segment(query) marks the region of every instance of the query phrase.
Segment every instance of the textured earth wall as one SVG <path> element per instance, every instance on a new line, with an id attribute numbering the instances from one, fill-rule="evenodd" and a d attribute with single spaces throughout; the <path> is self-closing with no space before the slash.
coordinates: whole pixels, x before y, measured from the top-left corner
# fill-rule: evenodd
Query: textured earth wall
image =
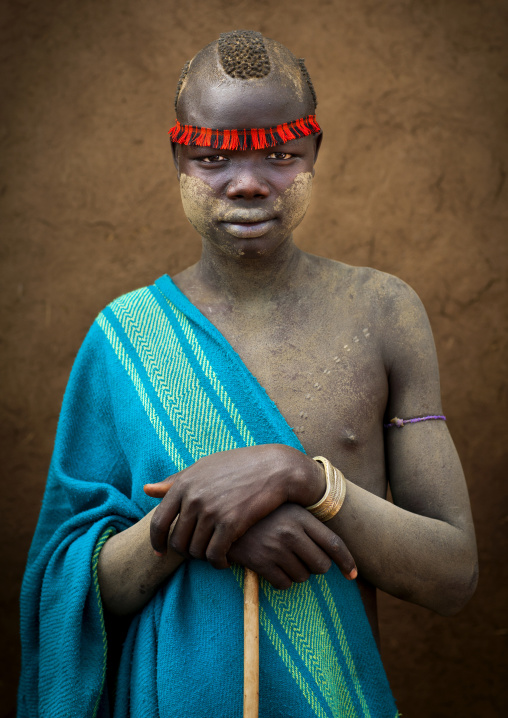
<path id="1" fill-rule="evenodd" d="M 508 206 L 507 167 L 507 3 L 484 0 L 355 0 L 317 0 L 313 3 L 225 1 L 46 0 L 42 3 L 5 1 L 2 5 L 2 92 L 0 205 L 2 214 L 2 470 L 2 565 L 0 628 L 2 639 L 0 716 L 12 715 L 18 667 L 17 600 L 24 563 L 40 505 L 62 395 L 75 353 L 95 316 L 113 297 L 152 281 L 163 272 L 174 274 L 199 257 L 199 240 L 182 213 L 166 133 L 173 120 L 173 94 L 182 64 L 223 30 L 254 28 L 287 44 L 297 55 L 305 57 L 319 97 L 318 116 L 326 137 L 318 164 L 312 208 L 295 238 L 303 249 L 354 264 L 367 264 L 402 277 L 418 291 L 430 315 L 440 360 L 445 411 L 466 471 L 478 535 L 482 577 L 476 596 L 457 618 L 444 618 L 387 596 L 380 597 L 384 662 L 402 713 L 411 718 L 508 715 L 502 675 L 507 642 L 506 495 L 506 239 Z"/>

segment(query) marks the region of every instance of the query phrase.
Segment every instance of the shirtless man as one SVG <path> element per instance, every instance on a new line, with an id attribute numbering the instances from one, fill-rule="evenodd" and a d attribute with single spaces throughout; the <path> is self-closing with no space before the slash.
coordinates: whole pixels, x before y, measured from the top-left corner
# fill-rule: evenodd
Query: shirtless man
<path id="1" fill-rule="evenodd" d="M 376 588 L 446 615 L 454 614 L 471 598 L 477 579 L 475 539 L 466 486 L 459 460 L 443 419 L 383 428 L 393 419 L 442 415 L 437 361 L 429 322 L 417 296 L 403 281 L 372 269 L 354 267 L 305 253 L 293 244 L 292 232 L 302 220 L 309 203 L 321 132 L 313 133 L 261 149 L 218 149 L 175 141 L 172 145 L 185 213 L 203 240 L 200 261 L 172 279 L 179 289 L 222 334 L 264 388 L 299 439 L 306 453 L 282 444 L 250 446 L 206 456 L 184 470 L 144 489 L 150 496 L 163 498 L 159 505 L 131 527 L 108 539 L 99 555 L 98 574 L 103 603 L 111 613 L 127 615 L 141 610 L 183 561 L 204 561 L 221 570 L 233 563 L 248 566 L 281 591 L 328 570 L 333 561 L 348 579 L 356 579 L 373 633 L 377 637 Z M 228 34 L 203 49 L 184 70 L 177 93 L 177 119 L 181 125 L 219 129 L 272 128 L 315 114 L 315 94 L 306 71 L 284 47 L 255 33 Z M 323 523 L 304 508 L 319 501 L 325 490 L 324 466 L 309 457 L 324 455 L 346 478 L 346 499 L 335 517 Z M 394 504 L 386 500 L 389 481 Z"/>
<path id="2" fill-rule="evenodd" d="M 309 204 L 314 168 L 322 137 L 318 133 L 259 151 L 223 151 L 172 143 L 185 213 L 202 238 L 202 259 L 173 278 L 178 287 L 223 334 L 296 431 L 308 457 L 281 445 L 251 447 L 211 456 L 161 484 L 145 487 L 154 496 L 167 495 L 156 512 L 105 543 L 99 564 L 101 587 L 108 608 L 124 613 L 138 609 L 185 556 L 208 560 L 217 568 L 226 568 L 228 559 L 248 566 L 282 590 L 329 565 L 332 557 L 348 575 L 357 576 L 350 552 L 359 571 L 358 582 L 373 630 L 377 634 L 375 587 L 448 616 L 457 612 L 470 598 L 476 586 L 477 569 L 474 531 L 462 469 L 445 422 L 436 420 L 384 430 L 382 426 L 394 417 L 419 417 L 442 414 L 437 360 L 430 326 L 419 298 L 402 280 L 369 268 L 357 268 L 302 252 L 293 242 L 292 231 L 300 223 Z M 215 44 L 197 54 L 178 94 L 177 115 L 181 124 L 215 128 L 272 127 L 315 112 L 313 93 L 284 58 L 266 77 L 251 80 L 231 78 L 217 65 Z M 315 555 L 296 558 L 303 536 L 316 521 L 299 507 L 316 503 L 325 491 L 324 470 L 308 456 L 324 455 L 347 477 L 347 495 L 340 513 L 325 525 L 342 540 L 316 547 Z M 164 560 L 148 550 L 150 527 L 154 549 L 164 554 L 171 523 L 181 511 Z M 131 583 L 118 592 L 117 573 L 123 574 L 124 563 L 118 556 L 128 556 Z M 139 584 L 149 580 L 150 590 L 140 595 Z M 389 481 L 394 503 L 385 500 Z"/>

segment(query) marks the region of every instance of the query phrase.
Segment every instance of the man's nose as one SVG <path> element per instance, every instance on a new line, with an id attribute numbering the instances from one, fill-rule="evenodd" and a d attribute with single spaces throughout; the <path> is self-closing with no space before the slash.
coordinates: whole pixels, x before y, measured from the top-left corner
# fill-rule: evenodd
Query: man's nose
<path id="1" fill-rule="evenodd" d="M 247 199 L 257 199 L 269 197 L 270 192 L 270 187 L 263 178 L 259 169 L 250 167 L 239 168 L 228 184 L 226 191 L 226 196 L 230 199 L 236 199 L 240 198 Z"/>

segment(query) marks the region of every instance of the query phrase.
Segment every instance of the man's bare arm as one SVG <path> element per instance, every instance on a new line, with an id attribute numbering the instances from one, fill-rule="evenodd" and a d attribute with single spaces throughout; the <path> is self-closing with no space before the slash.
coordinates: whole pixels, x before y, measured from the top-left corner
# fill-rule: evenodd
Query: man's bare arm
<path id="1" fill-rule="evenodd" d="M 181 472 L 155 485 L 147 485 L 146 489 L 152 488 L 151 495 L 164 500 L 135 525 L 109 539 L 101 550 L 98 566 L 98 579 L 105 607 L 112 613 L 126 615 L 142 608 L 185 558 L 213 560 L 213 552 L 208 546 L 213 537 L 224 545 L 222 562 L 215 567 L 225 568 L 228 564 L 226 554 L 232 543 L 250 527 L 278 508 L 281 504 L 298 499 L 303 503 L 313 503 L 323 490 L 324 480 L 321 467 L 300 452 L 285 445 L 266 445 L 237 449 L 207 456 Z M 330 557 L 337 561 L 337 543 L 333 532 L 327 531 Z M 350 572 L 355 563 L 344 547 L 348 563 L 343 570 Z M 161 555 L 154 553 L 154 547 Z"/>
<path id="2" fill-rule="evenodd" d="M 455 525 L 445 520 L 418 514 L 392 504 L 348 481 L 348 492 L 342 511 L 326 524 L 343 538 L 350 549 L 358 566 L 360 574 L 375 586 L 393 595 L 436 611 L 443 615 L 452 615 L 461 609 L 470 598 L 476 586 L 477 576 L 477 565 L 475 541 L 469 519 L 463 516 Z"/>
<path id="3" fill-rule="evenodd" d="M 230 549 L 227 560 L 251 567 L 278 588 L 288 588 L 292 582 L 306 581 L 311 573 L 326 573 L 333 560 L 348 580 L 357 576 L 355 562 L 343 541 L 332 531 L 317 520 L 300 505 L 285 502 L 250 528 Z M 128 615 L 142 608 L 152 597 L 165 580 L 176 570 L 185 559 L 195 560 L 206 556 L 181 555 L 170 546 L 175 541 L 170 530 L 165 532 L 164 552 L 161 556 L 155 553 L 150 541 L 151 526 L 156 509 L 155 508 L 135 525 L 109 539 L 101 550 L 98 566 L 98 577 L 104 606 L 113 614 Z M 262 456 L 267 457 L 275 474 L 281 473 L 283 482 L 298 473 L 304 479 L 302 468 L 307 467 L 310 473 L 306 476 L 316 478 L 316 496 L 322 493 L 321 477 L 322 469 L 298 451 L 282 445 L 269 445 L 232 451 L 210 457 L 193 467 L 205 480 L 217 489 L 214 493 L 221 499 L 220 483 L 214 480 L 213 471 L 218 471 L 218 475 L 234 469 L 239 480 L 247 481 L 250 466 L 262 464 Z M 301 500 L 307 500 L 307 491 L 312 498 L 311 481 L 304 480 L 305 490 Z M 162 496 L 168 491 L 169 480 L 159 484 Z M 262 478 L 254 472 L 258 484 Z M 280 472 L 285 466 L 287 477 Z"/>
<path id="4" fill-rule="evenodd" d="M 164 556 L 156 556 L 150 543 L 150 524 L 155 508 L 142 519 L 131 527 L 115 535 L 106 541 L 99 555 L 98 568 L 98 577 L 103 603 L 107 610 L 118 615 L 128 615 L 140 609 L 148 602 L 165 579 L 173 573 L 183 561 L 183 557 L 169 548 Z"/>
<path id="5" fill-rule="evenodd" d="M 349 482 L 345 504 L 339 514 L 327 524 L 343 538 L 356 560 L 361 574 L 375 585 L 391 594 L 446 614 L 456 613 L 471 597 L 477 582 L 477 554 L 468 494 L 460 462 L 446 424 L 438 419 L 385 430 L 385 452 L 387 469 L 394 505 Z M 384 349 L 390 390 L 386 419 L 442 414 L 437 360 L 431 330 L 424 310 L 416 294 L 401 281 L 389 277 L 389 286 L 384 288 L 384 294 L 389 296 L 382 331 L 385 341 Z"/>
<path id="6" fill-rule="evenodd" d="M 354 560 L 344 543 L 339 537 L 300 506 L 293 504 L 284 504 L 249 530 L 231 547 L 228 557 L 231 562 L 247 565 L 279 589 L 289 588 L 293 582 L 304 582 L 312 574 L 325 573 L 334 561 L 348 580 L 356 578 L 357 572 Z M 185 559 L 170 548 L 164 556 L 156 556 L 150 543 L 150 522 L 153 515 L 153 511 L 132 527 L 114 536 L 106 542 L 99 557 L 98 576 L 103 602 L 107 610 L 116 615 L 129 615 L 141 609 L 152 597 L 162 584 L 180 565 Z"/>

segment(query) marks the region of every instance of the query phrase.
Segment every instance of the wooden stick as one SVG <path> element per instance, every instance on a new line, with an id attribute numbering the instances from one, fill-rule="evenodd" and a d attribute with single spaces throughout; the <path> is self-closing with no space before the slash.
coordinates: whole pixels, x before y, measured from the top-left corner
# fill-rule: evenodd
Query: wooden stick
<path id="1" fill-rule="evenodd" d="M 245 568 L 244 579 L 244 691 L 243 718 L 258 718 L 259 700 L 259 582 L 258 575 L 252 570 Z"/>

